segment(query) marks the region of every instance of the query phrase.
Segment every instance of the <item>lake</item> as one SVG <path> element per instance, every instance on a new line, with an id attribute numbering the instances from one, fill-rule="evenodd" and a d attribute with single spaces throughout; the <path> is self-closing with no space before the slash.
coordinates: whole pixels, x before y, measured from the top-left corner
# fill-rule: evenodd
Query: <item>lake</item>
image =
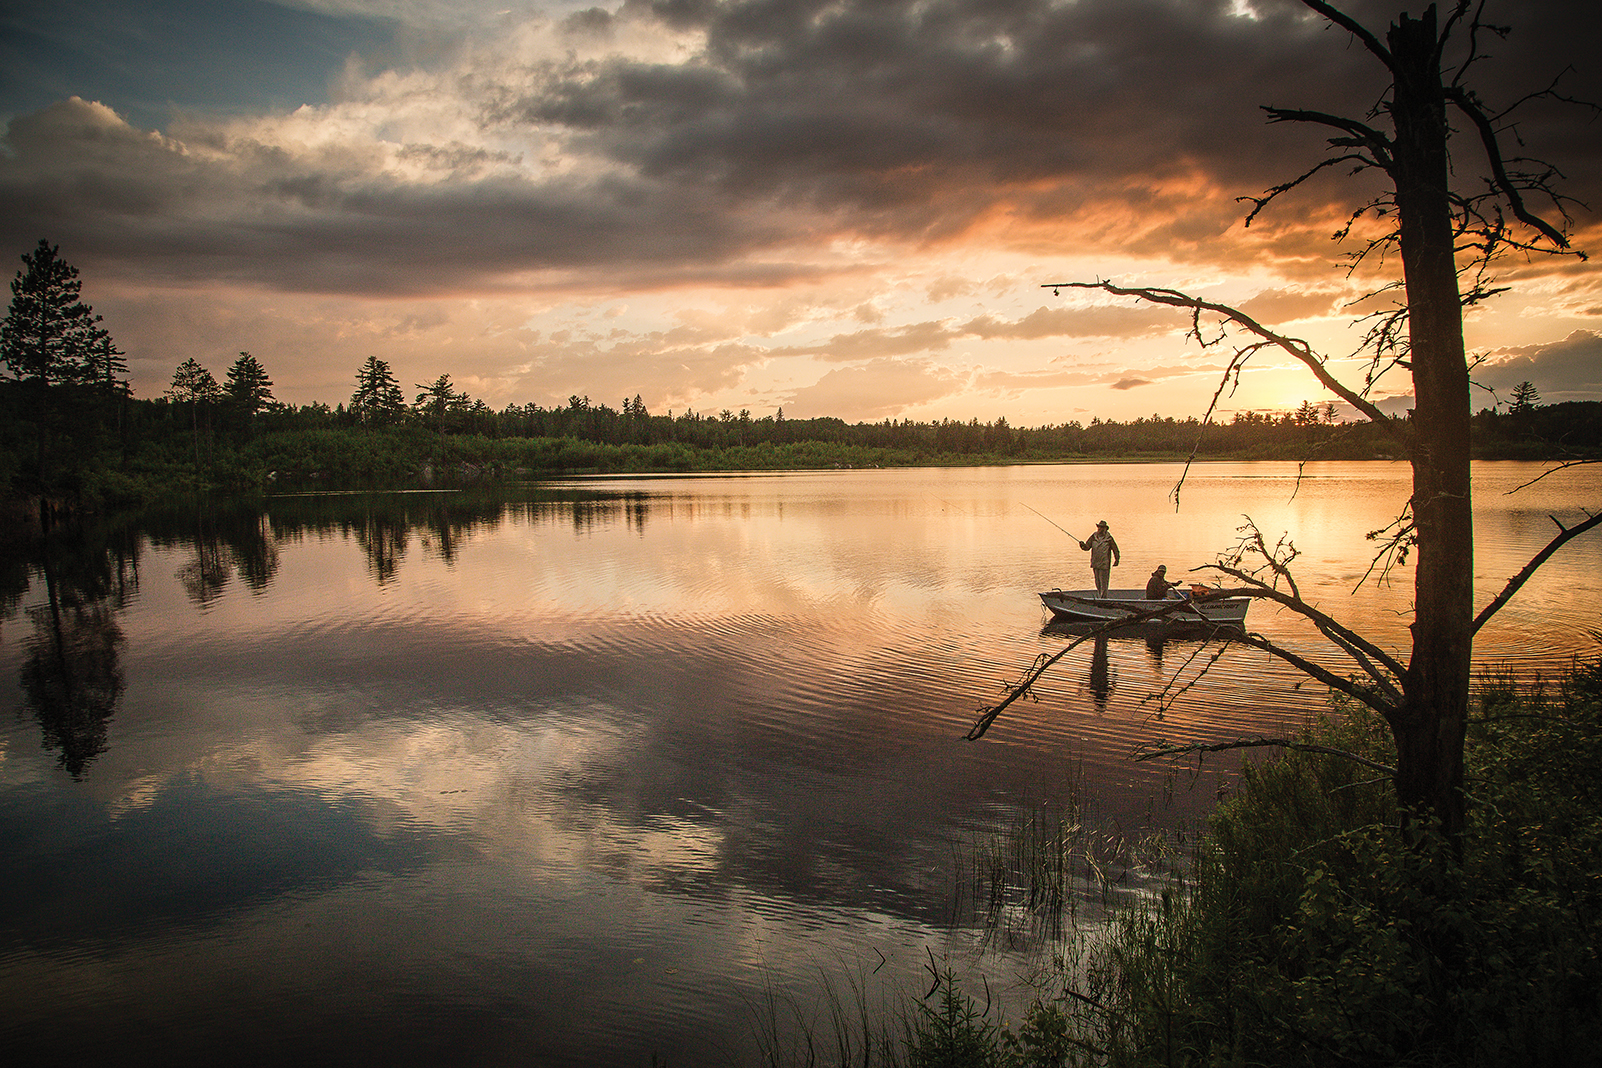
<path id="1" fill-rule="evenodd" d="M 1408 495 L 1405 464 L 1198 464 L 1174 507 L 1178 464 L 1075 465 L 576 480 L 492 491 L 284 496 L 257 508 L 189 507 L 8 554 L 0 578 L 0 818 L 0 1045 L 15 1063 L 103 1057 L 128 1062 L 620 1065 L 758 1063 L 763 1019 L 824 1021 L 830 993 L 862 989 L 867 1000 L 922 994 L 932 962 L 1016 1005 L 1043 950 L 1031 937 L 996 938 L 964 898 L 963 852 L 992 829 L 1075 798 L 1104 842 L 1172 831 L 1202 818 L 1233 765 L 1133 763 L 1138 747 L 1279 733 L 1327 707 L 1327 694 L 1258 651 L 1148 635 L 1082 645 L 975 743 L 962 740 L 978 709 L 1067 639 L 1045 621 L 1035 591 L 1089 585 L 1087 558 L 1058 526 L 1084 538 L 1105 517 L 1123 550 L 1113 586 L 1140 586 L 1159 562 L 1177 579 L 1234 545 L 1246 516 L 1273 542 L 1288 534 L 1303 595 L 1358 629 L 1404 651 L 1412 568 L 1372 574 L 1373 540 Z M 1568 545 L 1479 636 L 1480 666 L 1550 675 L 1595 652 L 1602 537 Z M 1483 605 L 1566 522 L 1602 501 L 1602 468 L 1571 468 L 1511 494 L 1541 466 L 1487 462 L 1476 466 L 1477 598 Z M 1259 602 L 1249 627 L 1332 666 L 1340 663 L 1305 626 Z"/>

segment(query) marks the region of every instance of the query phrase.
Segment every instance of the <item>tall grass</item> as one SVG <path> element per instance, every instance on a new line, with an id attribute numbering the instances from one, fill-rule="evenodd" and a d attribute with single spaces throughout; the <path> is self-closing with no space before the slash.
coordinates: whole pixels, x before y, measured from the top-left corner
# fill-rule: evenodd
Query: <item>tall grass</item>
<path id="1" fill-rule="evenodd" d="M 872 1000 L 866 977 L 860 975 L 843 990 L 825 982 L 824 1008 L 809 1012 L 797 1001 L 771 991 L 753 1006 L 762 1068 L 1069 1068 L 1090 1067 L 1081 1018 L 1061 1011 L 1053 1002 L 1037 998 L 1015 1028 L 1009 1025 L 987 996 L 981 1002 L 959 983 L 953 971 L 931 964 L 932 986 L 922 997 L 904 993 L 891 1006 Z"/>
<path id="2" fill-rule="evenodd" d="M 1080 941 L 1103 918 L 1172 876 L 1183 858 L 1175 852 L 1173 843 L 1157 833 L 1134 836 L 1096 821 L 1074 796 L 1065 801 L 1044 800 L 1014 809 L 1002 825 L 974 836 L 954 848 L 950 919 L 953 924 L 980 929 L 985 942 L 1010 950 L 1051 949 L 1060 957 L 1066 943 Z"/>
<path id="3" fill-rule="evenodd" d="M 1095 951 L 1108 932 L 1107 919 L 1174 874 L 1172 844 L 1157 838 L 1137 838 L 1103 827 L 1083 805 L 1080 776 L 1075 768 L 1054 795 L 1011 807 L 993 825 L 973 832 L 954 844 L 947 918 L 952 927 L 977 932 L 980 947 L 1004 950 L 1033 964 L 1016 977 L 1034 991 L 1015 1019 L 1008 1019 L 1002 1001 L 1019 1008 L 1016 989 L 1006 999 L 994 995 L 982 974 L 962 980 L 951 966 L 929 958 L 924 992 L 893 988 L 860 971 L 841 983 L 824 975 L 805 998 L 771 989 L 752 1006 L 764 1068 L 858 1065 L 862 1068 L 1029 1068 L 1096 1063 L 1088 1040 L 1097 1023 L 1090 1014 L 1073 1010 L 1075 989 L 1086 981 Z"/>

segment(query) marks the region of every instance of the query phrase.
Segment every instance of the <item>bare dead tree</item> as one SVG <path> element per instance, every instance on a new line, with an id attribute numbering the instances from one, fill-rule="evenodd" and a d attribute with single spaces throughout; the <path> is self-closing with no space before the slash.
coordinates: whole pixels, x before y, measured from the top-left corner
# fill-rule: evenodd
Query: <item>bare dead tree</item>
<path id="1" fill-rule="evenodd" d="M 1463 334 L 1463 309 L 1497 293 L 1488 269 L 1505 252 L 1578 254 L 1566 239 L 1568 201 L 1555 189 L 1556 169 L 1502 150 L 1511 110 L 1493 111 L 1466 81 L 1485 56 L 1481 43 L 1508 31 L 1484 20 L 1484 0 L 1453 0 L 1442 22 L 1432 4 L 1419 19 L 1400 14 L 1383 39 L 1324 0 L 1301 0 L 1307 7 L 1347 32 L 1385 68 L 1390 84 L 1371 112 L 1361 120 L 1307 109 L 1266 107 L 1270 122 L 1311 123 L 1333 131 L 1324 160 L 1250 201 L 1249 224 L 1276 199 L 1329 170 L 1382 171 L 1388 188 L 1354 213 L 1337 239 L 1349 237 L 1357 221 L 1370 215 L 1387 225 L 1354 256 L 1354 263 L 1398 253 L 1403 277 L 1383 284 L 1377 292 L 1401 291 L 1405 299 L 1369 319 L 1363 350 L 1370 354 L 1363 385 L 1355 387 L 1336 378 L 1325 355 L 1233 308 L 1167 288 L 1117 285 L 1109 281 L 1049 283 L 1044 287 L 1093 289 L 1190 311 L 1192 335 L 1202 347 L 1230 346 L 1232 353 L 1206 418 L 1252 357 L 1263 351 L 1285 352 L 1308 368 L 1325 389 L 1386 430 L 1407 451 L 1413 471 L 1413 490 L 1402 517 L 1385 535 L 1390 552 L 1416 554 L 1411 652 L 1405 663 L 1301 600 L 1287 568 L 1259 543 L 1271 565 L 1269 582 L 1223 561 L 1216 567 L 1243 586 L 1229 592 L 1273 600 L 1301 615 L 1354 661 L 1358 674 L 1348 679 L 1253 634 L 1233 638 L 1265 650 L 1380 711 L 1388 723 L 1398 751 L 1394 780 L 1400 802 L 1456 840 L 1464 827 L 1463 758 L 1474 634 L 1522 583 L 1525 573 L 1476 617 L 1474 607 L 1470 456 L 1470 374 Z M 1370 399 L 1375 381 L 1394 368 L 1411 374 L 1415 406 L 1409 421 L 1390 420 Z M 1593 515 L 1562 532 L 1525 570 L 1532 571 L 1562 543 L 1602 521 Z M 1473 146 L 1453 154 L 1453 113 L 1466 122 Z M 1558 214 L 1556 226 L 1528 205 L 1532 197 Z M 1553 85 L 1524 99 L 1561 98 Z"/>

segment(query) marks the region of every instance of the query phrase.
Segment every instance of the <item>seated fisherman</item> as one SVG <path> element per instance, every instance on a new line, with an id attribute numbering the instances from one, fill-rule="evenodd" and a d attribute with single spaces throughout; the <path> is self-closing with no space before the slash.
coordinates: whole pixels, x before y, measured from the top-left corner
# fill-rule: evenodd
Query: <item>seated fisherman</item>
<path id="1" fill-rule="evenodd" d="M 1166 580 L 1166 565 L 1159 565 L 1149 578 L 1145 591 L 1145 600 L 1158 600 L 1167 599 L 1168 591 L 1182 584 Z"/>

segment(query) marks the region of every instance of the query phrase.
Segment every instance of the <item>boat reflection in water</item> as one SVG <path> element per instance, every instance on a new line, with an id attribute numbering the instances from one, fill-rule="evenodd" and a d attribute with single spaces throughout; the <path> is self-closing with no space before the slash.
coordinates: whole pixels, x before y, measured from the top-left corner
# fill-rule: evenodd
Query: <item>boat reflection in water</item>
<path id="1" fill-rule="evenodd" d="M 1212 639 L 1224 640 L 1244 632 L 1244 628 L 1236 624 L 1176 621 L 1154 621 L 1111 625 L 1054 617 L 1041 628 L 1041 635 L 1074 638 L 1093 636 L 1097 645 L 1103 645 L 1108 640 L 1144 640 L 1155 660 L 1161 661 L 1165 644 L 1173 641 L 1196 642 Z"/>
<path id="2" fill-rule="evenodd" d="M 1108 638 L 1103 635 L 1094 639 L 1089 681 L 1089 686 L 1097 713 L 1105 712 L 1112 690 L 1114 677 L 1109 664 L 1108 645 Z"/>
<path id="3" fill-rule="evenodd" d="M 1040 631 L 1042 638 L 1089 639 L 1092 645 L 1089 668 L 1088 689 L 1097 714 L 1106 712 L 1118 675 L 1110 657 L 1111 643 L 1144 643 L 1156 673 L 1161 676 L 1164 668 L 1163 659 L 1166 646 L 1172 642 L 1199 648 L 1210 641 L 1223 642 L 1243 632 L 1243 628 L 1235 624 L 1162 620 L 1125 624 L 1097 623 L 1054 616 Z"/>

